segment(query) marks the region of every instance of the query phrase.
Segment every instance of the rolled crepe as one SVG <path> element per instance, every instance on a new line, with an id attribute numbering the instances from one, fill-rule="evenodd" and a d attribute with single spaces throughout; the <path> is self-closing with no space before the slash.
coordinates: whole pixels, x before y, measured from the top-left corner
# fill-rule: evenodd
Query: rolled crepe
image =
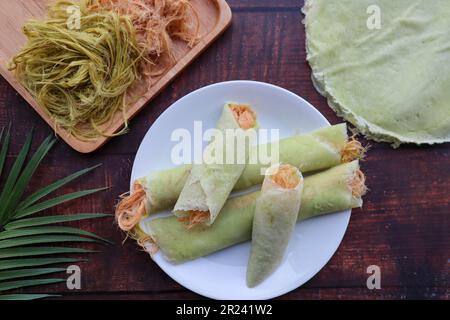
<path id="1" fill-rule="evenodd" d="M 283 164 L 277 168 L 273 175 L 266 175 L 260 195 L 256 201 L 256 205 L 253 223 L 251 253 L 248 265 L 247 274 L 247 286 L 251 288 L 256 286 L 262 282 L 274 272 L 279 265 L 283 257 L 286 250 L 297 220 L 301 202 L 301 197 L 303 190 L 303 177 L 298 169 L 288 164 Z"/>
<path id="2" fill-rule="evenodd" d="M 174 263 L 180 263 L 202 257 L 248 240 L 251 238 L 253 220 L 256 200 L 260 192 L 254 192 L 249 194 L 228 200 L 221 213 L 211 227 L 198 226 L 189 230 L 174 216 L 150 220 L 150 218 L 141 220 L 140 224 L 134 228 L 135 236 L 147 252 L 153 253 L 158 250 L 170 261 Z M 322 215 L 362 206 L 362 196 L 365 192 L 364 176 L 359 167 L 359 161 L 340 165 L 304 179 L 304 189 L 301 200 L 302 205 L 298 217 L 299 221 Z"/>
<path id="3" fill-rule="evenodd" d="M 173 211 L 176 216 L 187 222 L 189 227 L 202 223 L 209 225 L 213 224 L 216 219 L 238 180 L 242 174 L 246 166 L 249 154 L 248 142 L 244 139 L 239 141 L 237 136 L 245 130 L 256 129 L 256 114 L 249 105 L 235 104 L 225 104 L 222 115 L 218 122 L 217 129 L 223 138 L 218 143 L 212 142 L 206 149 L 203 163 L 194 165 L 177 201 Z M 213 160 L 212 164 L 205 162 L 208 155 L 213 157 L 208 160 Z M 228 135 L 226 131 L 231 131 L 234 135 Z M 230 164 L 227 160 L 232 160 Z"/>
<path id="4" fill-rule="evenodd" d="M 320 129 L 308 134 L 303 134 L 283 139 L 277 142 L 279 144 L 280 162 L 292 164 L 304 173 L 327 169 L 331 167 L 358 159 L 364 154 L 364 148 L 357 140 L 348 136 L 346 123 Z M 132 230 L 142 217 L 168 209 L 172 209 L 180 195 L 190 173 L 192 165 L 184 165 L 172 169 L 156 172 L 148 176 L 136 180 L 131 194 L 123 196 L 116 209 L 116 218 L 121 229 L 128 232 Z M 235 186 L 234 191 L 242 190 L 262 183 L 264 178 L 261 174 L 262 164 L 248 164 Z M 258 146 L 250 147 L 250 160 L 258 151 Z M 266 150 L 272 150 L 270 145 L 265 145 Z"/>

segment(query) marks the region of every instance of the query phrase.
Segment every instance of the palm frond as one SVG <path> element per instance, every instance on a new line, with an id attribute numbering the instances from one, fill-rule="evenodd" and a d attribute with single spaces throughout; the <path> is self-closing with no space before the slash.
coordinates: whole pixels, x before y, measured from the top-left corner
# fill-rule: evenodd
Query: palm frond
<path id="1" fill-rule="evenodd" d="M 88 219 L 93 219 L 113 216 L 109 214 L 73 214 L 71 215 L 60 215 L 40 217 L 23 219 L 18 220 L 10 222 L 5 226 L 5 230 L 13 230 L 23 228 L 53 224 L 60 223 L 78 221 Z"/>
<path id="2" fill-rule="evenodd" d="M 18 205 L 17 210 L 18 211 L 22 210 L 26 208 L 40 200 L 54 191 L 83 175 L 99 167 L 99 165 L 93 167 L 81 170 L 69 176 L 57 181 L 56 182 L 45 187 L 41 189 L 24 200 Z"/>
<path id="3" fill-rule="evenodd" d="M 10 279 L 29 277 L 42 275 L 54 273 L 63 272 L 67 270 L 64 268 L 33 268 L 31 269 L 24 269 L 8 271 L 4 271 L 0 272 L 0 281 L 5 280 L 12 280 Z"/>
<path id="4" fill-rule="evenodd" d="M 111 242 L 96 235 L 96 234 L 83 230 L 76 228 L 68 227 L 50 226 L 45 227 L 32 227 L 28 228 L 11 230 L 7 230 L 1 233 L 0 234 L 0 240 L 12 239 L 27 236 L 37 235 L 60 234 L 68 234 L 85 236 L 100 240 L 107 243 L 111 243 Z"/>
<path id="5" fill-rule="evenodd" d="M 11 294 L 9 295 L 0 295 L 0 301 L 28 301 L 42 299 L 52 297 L 58 297 L 59 295 L 39 294 Z"/>
<path id="6" fill-rule="evenodd" d="M 10 248 L 22 246 L 26 245 L 45 244 L 51 243 L 72 242 L 98 242 L 98 240 L 82 237 L 74 236 L 52 235 L 47 235 L 41 236 L 35 236 L 21 237 L 16 239 L 12 239 L 4 240 L 0 241 L 0 249 Z"/>
<path id="7" fill-rule="evenodd" d="M 97 188 L 99 189 L 94 189 L 75 192 L 54 198 L 34 205 L 19 211 L 14 214 L 13 219 L 18 219 L 23 218 L 42 211 L 56 206 L 66 202 L 102 191 L 108 188 Z"/>
<path id="8" fill-rule="evenodd" d="M 20 259 L 2 260 L 2 264 L 0 266 L 0 271 L 18 268 L 31 267 L 42 266 L 54 264 L 71 263 L 80 262 L 85 260 L 70 258 L 42 258 L 38 259 Z"/>
<path id="9" fill-rule="evenodd" d="M 36 170 L 43 159 L 48 152 L 52 147 L 56 141 L 54 138 L 48 137 L 42 144 L 38 149 L 29 162 L 19 177 L 10 193 L 5 202 L 0 204 L 0 212 L 5 212 L 4 215 L 7 219 L 11 218 L 19 200 L 22 196 L 27 186 Z"/>
<path id="10" fill-rule="evenodd" d="M 26 158 L 26 157 L 31 146 L 32 138 L 32 133 L 29 133 L 25 143 L 15 161 L 12 167 L 5 184 L 1 193 L 0 194 L 0 224 L 3 224 L 6 219 L 5 215 L 7 214 L 5 207 L 8 199 L 11 193 L 10 192 L 13 188 L 16 182 Z"/>
<path id="11" fill-rule="evenodd" d="M 65 279 L 56 278 L 53 278 L 49 279 L 36 279 L 22 280 L 7 282 L 1 282 L 0 285 L 0 292 L 27 287 L 43 285 L 49 284 L 53 284 L 66 281 L 65 280 Z"/>
<path id="12" fill-rule="evenodd" d="M 4 292 L 27 287 L 54 284 L 66 281 L 61 278 L 34 278 L 67 271 L 63 266 L 47 267 L 42 266 L 61 265 L 85 261 L 86 259 L 67 257 L 55 257 L 55 255 L 63 255 L 94 253 L 98 251 L 81 248 L 60 246 L 65 243 L 111 243 L 93 233 L 77 228 L 59 225 L 63 223 L 100 218 L 111 216 L 106 214 L 88 213 L 65 215 L 30 217 L 35 214 L 69 201 L 90 195 L 106 189 L 99 188 L 74 192 L 46 200 L 44 198 L 64 186 L 98 167 L 97 166 L 81 170 L 40 189 L 27 197 L 24 195 L 28 185 L 37 169 L 57 140 L 51 136 L 45 139 L 27 161 L 28 155 L 31 148 L 33 134 L 31 132 L 27 137 L 7 176 L 3 187 L 0 192 L 0 300 L 30 300 L 46 298 L 56 296 L 49 294 L 4 293 Z M 4 171 L 10 140 L 10 127 L 0 131 L 0 176 Z M 39 246 L 43 244 L 58 245 L 56 246 Z"/>
<path id="13" fill-rule="evenodd" d="M 3 138 L 4 132 L 5 134 L 5 129 L 3 128 L 0 135 L 0 143 L 2 143 L 2 146 L 0 152 L 0 176 L 1 176 L 5 162 L 9 145 L 10 133 L 10 127 L 8 127 L 8 129 L 6 132 L 4 139 Z"/>
<path id="14" fill-rule="evenodd" d="M 84 249 L 80 248 L 62 247 L 24 247 L 22 248 L 0 249 L 0 259 L 11 258 L 24 257 L 37 256 L 48 255 L 76 253 L 93 253 L 98 251 Z"/>

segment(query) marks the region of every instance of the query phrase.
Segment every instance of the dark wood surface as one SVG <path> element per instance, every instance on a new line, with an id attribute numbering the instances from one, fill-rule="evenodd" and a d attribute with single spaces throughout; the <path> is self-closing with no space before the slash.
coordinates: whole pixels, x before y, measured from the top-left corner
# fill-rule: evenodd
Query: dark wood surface
<path id="1" fill-rule="evenodd" d="M 286 299 L 351 299 L 450 298 L 450 227 L 450 145 L 424 147 L 406 146 L 394 151 L 387 144 L 371 143 L 371 148 L 363 167 L 367 175 L 370 192 L 366 197 L 363 209 L 354 210 L 348 230 L 340 247 L 327 266 L 305 285 L 281 298 Z M 128 189 L 132 164 L 139 145 L 149 127 L 168 106 L 189 92 L 209 84 L 228 80 L 247 79 L 269 82 L 283 87 L 301 96 L 313 104 L 333 123 L 342 122 L 327 105 L 325 99 L 314 90 L 310 80 L 310 69 L 305 60 L 305 38 L 299 0 L 229 0 L 234 15 L 232 27 L 208 50 L 132 121 L 129 134 L 114 139 L 96 153 L 88 155 L 79 154 L 60 141 L 45 160 L 30 189 L 34 189 L 82 168 L 102 163 L 103 167 L 65 188 L 63 192 L 102 186 L 111 187 L 106 192 L 61 206 L 49 213 L 101 212 L 112 213 L 117 196 Z M 172 280 L 129 240 L 122 245 L 124 237 L 111 218 L 74 224 L 114 241 L 115 245 L 102 247 L 100 253 L 89 255 L 89 261 L 82 264 L 82 290 L 75 292 L 66 290 L 64 285 L 38 288 L 27 291 L 48 292 L 56 290 L 70 299 L 194 299 L 201 297 L 185 289 Z M 0 126 L 12 123 L 13 132 L 9 158 L 15 157 L 31 127 L 36 126 L 35 143 L 40 142 L 53 132 L 15 91 L 4 80 L 0 78 Z M 366 267 L 377 264 L 382 269 L 381 290 L 372 291 L 366 288 Z"/>

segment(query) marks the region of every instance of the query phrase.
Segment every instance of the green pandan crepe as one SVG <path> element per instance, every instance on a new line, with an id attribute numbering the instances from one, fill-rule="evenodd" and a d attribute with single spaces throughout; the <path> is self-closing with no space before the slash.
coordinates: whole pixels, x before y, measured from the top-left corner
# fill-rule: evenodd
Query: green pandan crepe
<path id="1" fill-rule="evenodd" d="M 300 208 L 304 182 L 301 172 L 295 167 L 288 164 L 283 164 L 270 170 L 274 171 L 271 175 L 269 170 L 264 180 L 262 187 L 261 192 L 256 201 L 252 230 L 252 238 L 251 251 L 247 271 L 247 286 L 251 288 L 257 286 L 272 274 L 277 268 L 281 262 L 293 233 L 295 225 L 297 221 Z"/>
<path id="2" fill-rule="evenodd" d="M 313 80 L 319 92 L 326 96 L 331 107 L 341 116 L 352 123 L 368 137 L 377 141 L 391 142 L 395 146 L 405 143 L 428 144 L 449 142 L 450 135 L 450 0 L 306 0 L 304 9 L 307 40 L 307 58 L 313 70 Z"/>
<path id="3" fill-rule="evenodd" d="M 226 104 L 223 109 L 222 115 L 218 122 L 217 129 L 224 137 L 220 148 L 223 153 L 221 160 L 216 149 L 213 153 L 215 143 L 211 143 L 204 152 L 214 154 L 211 158 L 223 162 L 206 163 L 194 165 L 174 207 L 174 214 L 181 218 L 185 218 L 192 221 L 192 225 L 202 222 L 210 226 L 214 222 L 232 191 L 245 169 L 248 158 L 248 147 L 246 143 L 238 143 L 236 137 L 228 138 L 226 132 L 230 131 L 235 134 L 240 128 L 243 136 L 245 130 L 251 130 L 257 128 L 256 118 L 256 114 L 249 105 L 235 104 Z M 228 158 L 229 154 L 240 154 L 244 156 L 243 162 L 239 163 L 235 159 L 230 163 L 225 163 L 224 159 Z M 246 121 L 245 128 L 240 121 L 242 119 Z M 200 213 L 200 221 L 194 221 Z M 245 112 L 246 116 L 240 118 L 240 114 Z M 231 148 L 225 147 L 228 145 L 234 146 Z"/>
<path id="4" fill-rule="evenodd" d="M 232 198 L 228 200 L 215 222 L 212 226 L 198 226 L 192 229 L 187 228 L 185 223 L 179 221 L 175 216 L 171 216 L 153 219 L 142 219 L 134 230 L 134 236 L 147 252 L 154 253 L 159 250 L 167 260 L 177 264 L 196 259 L 249 240 L 252 236 L 253 219 L 255 212 L 255 204 L 261 192 L 254 192 Z M 362 198 L 366 191 L 364 174 L 361 172 L 358 160 L 340 165 L 305 178 L 304 183 L 304 188 L 301 198 L 301 207 L 299 211 L 297 220 L 302 221 L 319 216 L 353 208 L 361 207 L 363 203 Z"/>

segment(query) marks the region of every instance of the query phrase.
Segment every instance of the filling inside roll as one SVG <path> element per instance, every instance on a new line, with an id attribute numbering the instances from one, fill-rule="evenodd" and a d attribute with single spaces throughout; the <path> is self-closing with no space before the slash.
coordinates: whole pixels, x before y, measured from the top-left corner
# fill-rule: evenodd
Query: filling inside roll
<path id="1" fill-rule="evenodd" d="M 354 160 L 362 160 L 364 157 L 367 151 L 368 147 L 364 147 L 361 143 L 361 142 L 356 139 L 356 135 L 352 135 L 349 139 L 342 150 L 341 151 L 341 163 L 346 163 L 350 162 Z"/>
<path id="2" fill-rule="evenodd" d="M 250 129 L 255 128 L 256 124 L 256 113 L 251 109 L 249 105 L 237 104 L 230 104 L 229 107 L 232 112 L 234 117 L 238 124 L 240 129 L 246 130 Z M 196 225 L 203 224 L 210 220 L 211 213 L 208 211 L 192 210 L 182 212 L 182 216 L 178 218 L 181 222 L 185 222 L 188 229 L 195 227 Z"/>
<path id="3" fill-rule="evenodd" d="M 353 198 L 360 198 L 365 195 L 368 191 L 368 189 L 366 183 L 366 177 L 362 170 L 359 169 L 355 171 L 349 182 L 349 189 L 351 190 Z"/>
<path id="4" fill-rule="evenodd" d="M 187 228 L 192 228 L 199 224 L 205 223 L 205 222 L 209 220 L 210 216 L 210 212 L 208 211 L 191 210 L 184 213 L 183 217 L 179 217 L 179 221 L 187 223 Z"/>
<path id="5" fill-rule="evenodd" d="M 145 204 L 146 194 L 145 190 L 141 184 L 137 182 L 135 182 L 133 187 L 133 191 L 125 194 L 121 196 L 121 200 L 116 208 L 116 219 L 120 229 L 127 232 L 131 231 L 140 220 L 146 213 L 146 208 Z"/>
<path id="6" fill-rule="evenodd" d="M 230 107 L 236 120 L 238 123 L 240 128 L 245 130 L 250 129 L 255 127 L 256 123 L 256 115 L 254 111 L 247 105 L 243 105 L 231 104 Z"/>
<path id="7" fill-rule="evenodd" d="M 298 186 L 298 185 L 301 181 L 301 177 L 297 172 L 297 168 L 287 164 L 283 164 L 279 166 L 274 175 L 271 176 L 272 181 L 278 185 L 279 186 L 285 189 L 293 189 Z"/>

